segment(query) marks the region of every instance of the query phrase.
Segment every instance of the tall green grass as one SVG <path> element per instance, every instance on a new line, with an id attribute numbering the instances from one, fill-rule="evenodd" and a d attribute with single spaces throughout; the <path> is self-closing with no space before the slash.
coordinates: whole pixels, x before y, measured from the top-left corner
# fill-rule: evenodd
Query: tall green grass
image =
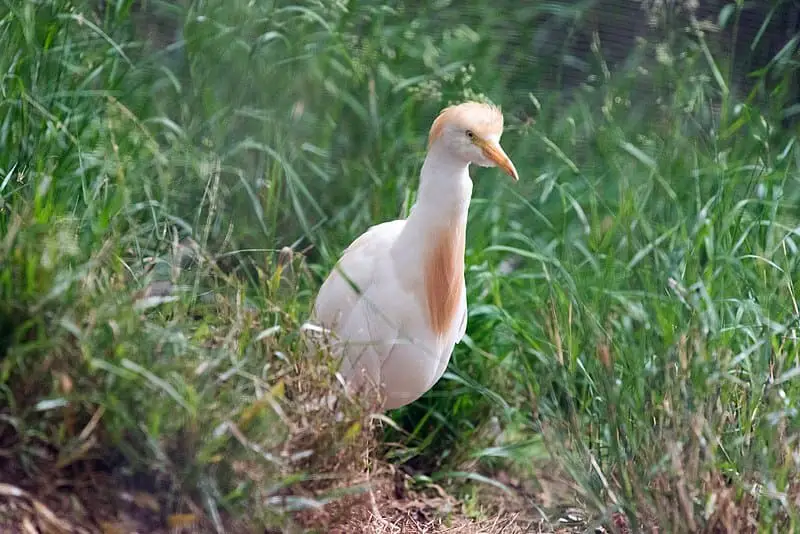
<path id="1" fill-rule="evenodd" d="M 743 91 L 713 36 L 694 27 L 665 30 L 638 44 L 624 69 L 608 70 L 602 42 L 595 42 L 584 82 L 567 94 L 545 88 L 563 67 L 561 55 L 532 51 L 530 44 L 549 39 L 550 50 L 565 50 L 591 3 L 478 3 L 391 7 L 378 3 L 210 1 L 137 5 L 126 2 L 5 2 L 0 10 L 0 90 L 0 344 L 0 447 L 28 473 L 87 464 L 107 470 L 123 466 L 167 478 L 172 491 L 200 502 L 214 522 L 246 511 L 263 524 L 280 523 L 290 488 L 305 476 L 343 464 L 342 457 L 309 462 L 308 453 L 358 454 L 360 416 L 355 409 L 337 424 L 312 402 L 334 381 L 297 356 L 298 334 L 317 286 L 344 247 L 371 224 L 404 215 L 412 203 L 428 124 L 441 106 L 466 98 L 491 98 L 507 112 L 504 145 L 522 175 L 514 185 L 490 170 L 476 170 L 467 244 L 469 329 L 442 381 L 421 400 L 390 415 L 398 425 L 385 429 L 383 454 L 424 474 L 454 481 L 485 476 L 501 462 L 536 480 L 540 461 L 554 462 L 582 488 L 574 498 L 601 522 L 622 511 L 630 523 L 655 522 L 668 531 L 758 522 L 760 530 L 794 530 L 797 523 L 797 304 L 800 155 L 796 125 L 797 37 L 749 78 L 755 82 Z M 305 254 L 289 266 L 278 260 L 283 246 Z M 154 26 L 171 39 L 155 44 L 144 39 Z"/>

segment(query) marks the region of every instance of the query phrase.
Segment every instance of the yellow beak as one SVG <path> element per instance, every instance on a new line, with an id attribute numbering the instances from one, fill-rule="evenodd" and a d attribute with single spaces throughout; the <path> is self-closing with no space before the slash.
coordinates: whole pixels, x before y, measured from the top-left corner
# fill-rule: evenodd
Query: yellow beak
<path id="1" fill-rule="evenodd" d="M 499 144 L 495 142 L 484 142 L 479 145 L 482 149 L 484 155 L 515 180 L 518 181 L 519 177 L 514 165 L 510 159 Z"/>

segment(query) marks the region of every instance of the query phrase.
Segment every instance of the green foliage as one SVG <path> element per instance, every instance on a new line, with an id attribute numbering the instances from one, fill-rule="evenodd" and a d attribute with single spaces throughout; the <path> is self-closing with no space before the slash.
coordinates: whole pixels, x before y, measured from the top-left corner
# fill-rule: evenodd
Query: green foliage
<path id="1" fill-rule="evenodd" d="M 419 402 L 391 414 L 400 427 L 386 430 L 388 455 L 452 480 L 501 462 L 520 462 L 535 479 L 534 459 L 553 458 L 581 487 L 581 496 L 603 521 L 620 510 L 633 522 L 655 520 L 663 526 L 720 522 L 719 493 L 729 486 L 756 502 L 749 508 L 765 528 L 796 528 L 798 389 L 797 303 L 800 154 L 795 127 L 798 38 L 756 69 L 745 92 L 731 75 L 735 59 L 720 55 L 718 41 L 694 24 L 685 31 L 663 31 L 636 45 L 624 69 L 608 70 L 600 41 L 584 59 L 586 79 L 567 94 L 551 90 L 552 74 L 578 61 L 565 52 L 591 2 L 473 3 L 468 10 L 449 2 L 394 7 L 378 2 L 263 2 L 212 0 L 179 3 L 89 2 L 4 2 L 0 14 L 0 327 L 0 448 L 10 450 L 26 470 L 122 457 L 129 466 L 166 475 L 177 490 L 201 495 L 208 512 L 248 510 L 268 525 L 281 510 L 276 496 L 303 474 L 290 455 L 319 447 L 295 442 L 304 380 L 323 390 L 332 385 L 302 365 L 297 335 L 317 286 L 344 246 L 373 223 L 405 214 L 413 201 L 428 125 L 441 106 L 466 98 L 486 98 L 504 106 L 507 127 L 503 143 L 522 175 L 513 185 L 493 170 L 476 170 L 467 246 L 469 329 L 442 381 Z M 356 427 L 347 420 L 319 439 L 337 450 Z M 278 264 L 282 246 L 306 251 L 306 263 Z M 151 27 L 178 40 L 171 44 L 147 42 Z M 736 24 L 731 7 L 720 25 Z M 168 280 L 174 292 L 157 291 Z"/>

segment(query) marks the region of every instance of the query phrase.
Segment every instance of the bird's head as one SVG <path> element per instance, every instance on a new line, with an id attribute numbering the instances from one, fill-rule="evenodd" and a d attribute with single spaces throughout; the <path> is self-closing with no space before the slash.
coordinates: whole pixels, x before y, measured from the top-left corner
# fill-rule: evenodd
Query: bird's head
<path id="1" fill-rule="evenodd" d="M 499 141 L 503 131 L 503 116 L 499 108 L 492 105 L 476 102 L 466 102 L 443 109 L 433 123 L 429 137 L 429 149 L 440 142 L 449 151 L 468 162 L 484 167 L 499 167 L 514 179 L 518 181 L 518 175 L 514 165 L 500 145 Z"/>

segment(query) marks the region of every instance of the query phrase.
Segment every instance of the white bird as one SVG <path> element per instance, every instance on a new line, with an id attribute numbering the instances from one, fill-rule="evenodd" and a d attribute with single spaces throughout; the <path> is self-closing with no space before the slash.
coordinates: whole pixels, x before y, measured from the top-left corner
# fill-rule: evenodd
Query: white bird
<path id="1" fill-rule="evenodd" d="M 473 186 L 469 173 L 470 163 L 485 167 L 499 167 L 516 181 L 518 176 L 515 166 L 498 143 L 503 131 L 503 116 L 498 107 L 476 102 L 467 102 L 443 109 L 433 123 L 429 135 L 427 155 L 422 166 L 417 200 L 406 219 L 385 222 L 371 227 L 350 244 L 319 290 L 312 314 L 313 321 L 333 335 L 328 348 L 341 360 L 340 373 L 350 388 L 358 390 L 368 383 L 378 387 L 384 410 L 398 408 L 416 400 L 434 385 L 444 373 L 455 345 L 464 337 L 467 323 L 467 308 L 464 266 L 466 224 Z"/>

